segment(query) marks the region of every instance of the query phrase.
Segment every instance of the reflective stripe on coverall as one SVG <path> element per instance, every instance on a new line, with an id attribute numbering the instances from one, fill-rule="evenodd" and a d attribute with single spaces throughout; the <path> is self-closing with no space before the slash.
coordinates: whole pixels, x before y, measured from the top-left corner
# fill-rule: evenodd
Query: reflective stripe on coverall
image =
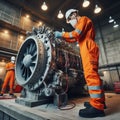
<path id="1" fill-rule="evenodd" d="M 5 91 L 8 84 L 9 82 L 10 89 L 10 93 L 13 93 L 13 89 L 15 76 L 15 71 L 14 70 L 15 64 L 11 62 L 10 62 L 6 64 L 6 68 L 7 72 L 5 77 L 4 82 L 3 84 L 1 93 L 4 94 Z"/>
<path id="2" fill-rule="evenodd" d="M 90 104 L 94 107 L 100 110 L 102 110 L 104 109 L 104 105 L 103 104 L 105 100 L 104 92 L 102 86 L 102 82 L 99 76 L 98 72 L 98 68 L 99 50 L 97 45 L 94 41 L 95 37 L 95 33 L 92 21 L 88 18 L 85 16 L 79 17 L 77 25 L 75 26 L 75 30 L 74 30 L 70 32 L 64 32 L 62 35 L 62 37 L 66 39 L 67 42 L 78 42 L 80 47 L 80 51 L 83 67 L 85 79 L 88 87 L 88 89 L 90 96 Z"/>

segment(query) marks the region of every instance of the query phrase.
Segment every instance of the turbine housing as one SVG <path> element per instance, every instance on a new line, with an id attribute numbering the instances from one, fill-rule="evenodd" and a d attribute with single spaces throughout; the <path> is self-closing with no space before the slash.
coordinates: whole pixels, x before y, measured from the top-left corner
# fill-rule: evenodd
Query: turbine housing
<path id="1" fill-rule="evenodd" d="M 67 98 L 68 94 L 72 94 L 69 92 L 71 91 L 78 86 L 79 88 L 79 92 L 82 93 L 84 92 L 84 83 L 85 85 L 84 76 L 82 71 L 82 67 L 81 60 L 79 54 L 70 44 L 71 43 L 64 42 L 66 41 L 62 39 L 58 39 L 54 37 L 53 30 L 46 26 L 42 26 L 38 28 L 33 27 L 32 32 L 28 32 L 28 35 L 24 42 L 21 46 L 18 52 L 18 54 L 16 60 L 16 66 L 15 71 L 16 79 L 17 83 L 23 87 L 23 89 L 21 93 L 21 98 L 17 98 L 15 102 L 29 106 L 34 106 L 48 102 L 54 98 L 55 104 L 57 104 L 56 102 L 59 97 L 55 97 L 62 95 L 63 99 L 64 98 L 67 104 Z M 74 94 L 75 92 L 77 90 L 74 90 Z"/>

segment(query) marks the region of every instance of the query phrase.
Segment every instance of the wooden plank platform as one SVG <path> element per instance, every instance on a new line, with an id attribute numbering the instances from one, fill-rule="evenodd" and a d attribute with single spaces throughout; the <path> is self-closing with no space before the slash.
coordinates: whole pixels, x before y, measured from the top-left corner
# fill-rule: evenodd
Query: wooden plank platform
<path id="1" fill-rule="evenodd" d="M 42 105 L 35 107 L 31 107 L 33 108 L 28 107 L 15 103 L 15 99 L 10 99 L 0 100 L 0 111 L 2 111 L 12 117 L 17 120 L 90 120 L 87 118 L 83 118 L 79 117 L 78 113 L 80 108 L 81 109 L 84 108 L 83 104 L 84 102 L 89 100 L 89 97 L 85 97 L 81 98 L 76 98 L 72 100 L 69 101 L 69 105 L 68 105 L 61 109 L 65 109 L 66 110 L 61 110 L 56 106 L 52 105 L 54 104 L 48 104 Z M 120 100 L 120 94 L 110 93 L 106 93 L 106 103 L 108 108 L 105 110 L 106 116 L 101 118 L 93 118 L 96 120 L 118 120 L 120 115 L 120 104 L 119 106 Z M 73 104 L 74 103 L 75 103 L 75 107 L 73 108 L 72 108 Z M 71 107 L 72 109 L 70 109 Z"/>

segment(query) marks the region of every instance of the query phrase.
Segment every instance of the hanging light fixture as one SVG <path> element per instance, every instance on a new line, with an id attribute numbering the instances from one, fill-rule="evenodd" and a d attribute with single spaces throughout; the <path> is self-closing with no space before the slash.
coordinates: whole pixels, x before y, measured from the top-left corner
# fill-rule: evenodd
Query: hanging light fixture
<path id="1" fill-rule="evenodd" d="M 9 33 L 8 30 L 4 30 L 4 33 L 7 34 Z"/>
<path id="2" fill-rule="evenodd" d="M 115 20 L 114 23 L 113 27 L 116 28 L 119 26 L 116 22 Z"/>
<path id="3" fill-rule="evenodd" d="M 84 0 L 83 4 L 81 5 L 84 7 L 88 7 L 90 5 L 90 1 L 88 0 Z"/>
<path id="4" fill-rule="evenodd" d="M 42 10 L 46 11 L 48 8 L 48 7 L 44 1 L 41 7 Z"/>
<path id="5" fill-rule="evenodd" d="M 26 18 L 29 18 L 31 16 L 28 14 L 26 14 Z"/>
<path id="6" fill-rule="evenodd" d="M 41 20 L 40 22 L 39 20 L 38 25 L 41 26 L 42 24 Z"/>
<path id="7" fill-rule="evenodd" d="M 114 22 L 114 20 L 110 15 L 108 23 L 109 22 L 110 23 Z"/>
<path id="8" fill-rule="evenodd" d="M 96 14 L 100 13 L 102 9 L 96 4 L 95 6 L 94 13 Z"/>
<path id="9" fill-rule="evenodd" d="M 60 9 L 59 12 L 57 16 L 59 19 L 62 19 L 64 16 L 62 12 L 61 11 Z"/>

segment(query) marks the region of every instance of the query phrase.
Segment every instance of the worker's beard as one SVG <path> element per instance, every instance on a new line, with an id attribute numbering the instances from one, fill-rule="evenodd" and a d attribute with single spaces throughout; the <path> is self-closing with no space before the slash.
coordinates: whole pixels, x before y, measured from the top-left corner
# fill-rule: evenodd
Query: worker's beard
<path id="1" fill-rule="evenodd" d="M 74 29 L 77 23 L 77 19 L 73 19 L 69 21 L 69 22 Z"/>

